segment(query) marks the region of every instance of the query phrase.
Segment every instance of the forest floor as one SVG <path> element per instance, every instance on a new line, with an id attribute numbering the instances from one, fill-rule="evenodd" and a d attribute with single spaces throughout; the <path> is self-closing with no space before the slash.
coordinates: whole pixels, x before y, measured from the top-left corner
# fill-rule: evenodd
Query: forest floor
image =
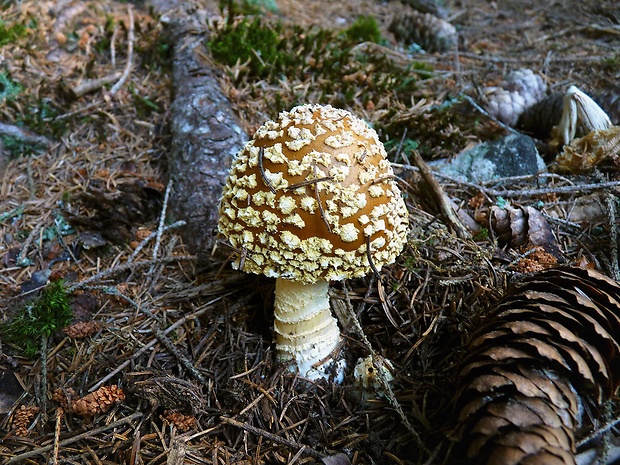
<path id="1" fill-rule="evenodd" d="M 500 84 L 509 71 L 527 67 L 544 78 L 550 93 L 575 85 L 588 92 L 613 91 L 620 77 L 620 9 L 615 1 L 447 1 L 445 19 L 458 30 L 458 47 L 432 54 L 397 41 L 388 28 L 395 17 L 408 15 L 413 7 L 397 2 L 280 0 L 276 10 L 231 20 L 259 32 L 246 60 L 226 61 L 240 50 L 230 43 L 226 49 L 227 17 L 215 1 L 193 2 L 205 11 L 205 29 L 212 42 L 203 49 L 205 65 L 217 67 L 222 88 L 247 134 L 292 105 L 309 101 L 343 106 L 375 126 L 400 177 L 407 182 L 406 199 L 411 219 L 411 237 L 398 262 L 381 270 L 381 280 L 371 277 L 333 284 L 332 299 L 353 311 L 364 332 L 344 327 L 348 371 L 342 386 L 325 381 L 309 383 L 273 362 L 272 329 L 273 283 L 268 279 L 234 271 L 225 259 L 203 268 L 184 244 L 167 202 L 170 105 L 174 96 L 171 50 L 164 27 L 148 2 L 0 0 L 0 322 L 4 328 L 0 345 L 0 460 L 4 463 L 96 463 L 100 464 L 265 463 L 442 464 L 457 462 L 450 454 L 455 418 L 453 400 L 465 344 L 487 309 L 521 273 L 548 267 L 550 258 L 525 244 L 516 248 L 501 242 L 490 226 L 491 206 L 509 203 L 515 208 L 535 207 L 548 221 L 561 256 L 550 263 L 581 263 L 618 279 L 618 187 L 593 188 L 592 184 L 618 182 L 617 170 L 594 168 L 585 172 L 502 179 L 480 184 L 438 177 L 441 187 L 480 228 L 472 237 L 460 237 L 451 230 L 408 157 L 416 148 L 426 160 L 448 159 L 464 149 L 506 135 L 507 128 L 476 107 L 482 88 Z M 364 401 L 351 369 L 371 349 L 394 364 L 392 387 Z M 381 34 L 378 44 L 364 39 L 373 29 L 358 17 L 374 18 Z M 537 142 L 547 163 L 554 161 L 543 138 Z M 280 48 L 268 48 L 274 37 Z M 275 61 L 264 63 L 268 51 Z"/>

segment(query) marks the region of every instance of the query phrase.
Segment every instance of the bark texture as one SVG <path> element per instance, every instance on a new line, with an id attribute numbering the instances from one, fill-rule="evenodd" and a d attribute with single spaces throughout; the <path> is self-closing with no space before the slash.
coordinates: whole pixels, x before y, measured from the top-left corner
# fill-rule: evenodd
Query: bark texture
<path id="1" fill-rule="evenodd" d="M 155 12 L 159 13 L 169 32 L 169 39 L 173 47 L 173 102 L 171 106 L 171 121 L 172 145 L 169 157 L 169 173 L 173 185 L 169 206 L 171 214 L 177 220 L 181 219 L 187 222 L 183 232 L 184 239 L 191 252 L 198 254 L 202 264 L 207 264 L 215 240 L 220 196 L 234 155 L 241 149 L 248 138 L 235 116 L 226 97 L 222 92 L 214 69 L 199 58 L 198 50 L 203 47 L 206 36 L 206 11 L 191 8 L 186 2 L 179 6 L 175 0 L 159 0 L 151 2 Z"/>

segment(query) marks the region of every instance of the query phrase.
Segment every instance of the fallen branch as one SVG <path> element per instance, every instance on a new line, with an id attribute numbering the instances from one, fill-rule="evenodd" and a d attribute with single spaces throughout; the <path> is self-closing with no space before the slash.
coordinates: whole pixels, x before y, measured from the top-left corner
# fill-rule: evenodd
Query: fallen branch
<path id="1" fill-rule="evenodd" d="M 594 190 L 605 189 L 613 187 L 620 187 L 620 181 L 610 181 L 597 183 L 581 184 L 576 184 L 565 186 L 560 186 L 545 188 L 523 189 L 514 190 L 506 189 L 505 190 L 485 187 L 485 186 L 460 179 L 438 172 L 433 172 L 434 176 L 446 179 L 450 182 L 477 190 L 491 196 L 508 198 L 534 196 L 538 195 L 568 193 L 580 192 Z M 392 166 L 410 171 L 419 172 L 420 170 L 416 167 L 404 164 L 392 163 Z M 531 176 L 515 177 L 515 178 L 531 178 Z"/>
<path id="2" fill-rule="evenodd" d="M 193 377 L 197 379 L 202 385 L 207 386 L 208 384 L 207 380 L 199 370 L 194 366 L 190 360 L 181 353 L 170 339 L 158 328 L 154 328 L 152 332 L 159 342 L 189 371 Z"/>
<path id="3" fill-rule="evenodd" d="M 428 166 L 424 161 L 417 151 L 413 150 L 411 153 L 415 164 L 418 168 L 420 173 L 427 184 L 430 188 L 433 195 L 445 219 L 456 233 L 459 238 L 464 239 L 471 237 L 469 231 L 463 226 L 450 202 L 450 200 Z"/>
<path id="4" fill-rule="evenodd" d="M 116 81 L 122 76 L 122 72 L 115 72 L 115 73 L 95 79 L 87 80 L 72 88 L 71 91 L 75 97 L 80 97 L 84 95 L 97 90 L 101 88 L 106 85 Z"/>
<path id="5" fill-rule="evenodd" d="M 43 146 L 48 147 L 53 143 L 48 138 L 34 133 L 24 128 L 13 125 L 2 123 L 0 123 L 0 136 L 2 136 L 15 139 L 26 144 Z"/>

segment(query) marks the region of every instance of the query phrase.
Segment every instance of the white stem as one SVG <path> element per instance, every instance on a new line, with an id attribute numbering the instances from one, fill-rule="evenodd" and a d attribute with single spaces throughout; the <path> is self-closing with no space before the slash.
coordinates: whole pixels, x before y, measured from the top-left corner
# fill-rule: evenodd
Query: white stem
<path id="1" fill-rule="evenodd" d="M 331 314 L 328 292 L 329 284 L 323 280 L 313 284 L 304 284 L 278 278 L 276 283 L 274 311 L 275 315 L 274 329 L 276 334 L 276 355 L 278 360 L 282 362 L 294 361 L 293 369 L 297 368 L 302 376 L 310 379 L 329 378 L 332 367 L 342 371 L 330 356 L 340 343 L 340 332 L 336 321 Z M 341 381 L 342 373 L 336 372 L 335 380 Z"/>

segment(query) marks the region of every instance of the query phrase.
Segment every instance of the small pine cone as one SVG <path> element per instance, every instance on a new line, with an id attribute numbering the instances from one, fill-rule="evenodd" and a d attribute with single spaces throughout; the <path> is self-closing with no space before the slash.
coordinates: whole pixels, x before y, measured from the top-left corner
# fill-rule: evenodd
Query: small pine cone
<path id="1" fill-rule="evenodd" d="M 480 465 L 575 465 L 575 434 L 616 390 L 620 382 L 620 284 L 593 270 L 580 268 L 559 268 L 528 276 L 490 311 L 484 324 L 473 336 L 468 348 L 468 355 L 460 374 L 460 388 L 455 399 L 459 414 L 456 432 L 459 443 L 456 452 L 470 463 Z"/>
<path id="2" fill-rule="evenodd" d="M 401 15 L 396 16 L 390 25 L 389 29 L 397 39 L 407 44 L 416 43 L 429 52 L 444 52 L 455 47 L 458 40 L 457 32 L 453 25 L 446 21 L 428 13 L 423 14 L 415 11 Z"/>
<path id="3" fill-rule="evenodd" d="M 491 227 L 496 234 L 500 244 L 507 244 L 513 248 L 528 246 L 540 247 L 545 251 L 557 258 L 561 258 L 561 253 L 555 237 L 548 222 L 539 211 L 532 207 L 527 206 L 523 207 L 515 207 L 507 205 L 502 208 L 495 206 L 491 207 Z"/>
<path id="4" fill-rule="evenodd" d="M 64 328 L 64 331 L 67 336 L 74 339 L 80 339 L 88 337 L 94 334 L 100 330 L 102 326 L 100 322 L 94 321 L 83 321 L 68 326 Z"/>
<path id="5" fill-rule="evenodd" d="M 37 406 L 27 407 L 23 405 L 14 413 L 12 424 L 13 429 L 16 436 L 25 437 L 29 435 L 29 431 L 28 429 L 31 421 L 40 410 Z"/>
<path id="6" fill-rule="evenodd" d="M 515 126 L 519 120 L 520 116 L 530 107 L 544 98 L 547 88 L 546 84 L 542 77 L 527 69 L 518 69 L 508 74 L 505 79 L 499 87 L 495 86 L 484 88 L 482 92 L 482 102 L 487 111 L 505 124 L 511 126 Z"/>
<path id="7" fill-rule="evenodd" d="M 73 402 L 72 408 L 73 412 L 81 416 L 90 417 L 107 411 L 115 404 L 125 399 L 125 395 L 121 388 L 116 385 L 102 387 L 95 391 Z"/>
<path id="8" fill-rule="evenodd" d="M 196 418 L 190 415 L 185 415 L 179 412 L 166 410 L 163 415 L 164 419 L 175 426 L 179 431 L 184 432 L 196 427 L 197 422 Z"/>
<path id="9" fill-rule="evenodd" d="M 77 397 L 74 388 L 57 388 L 52 395 L 52 400 L 56 402 L 66 411 L 71 411 L 72 409 L 73 400 Z"/>

